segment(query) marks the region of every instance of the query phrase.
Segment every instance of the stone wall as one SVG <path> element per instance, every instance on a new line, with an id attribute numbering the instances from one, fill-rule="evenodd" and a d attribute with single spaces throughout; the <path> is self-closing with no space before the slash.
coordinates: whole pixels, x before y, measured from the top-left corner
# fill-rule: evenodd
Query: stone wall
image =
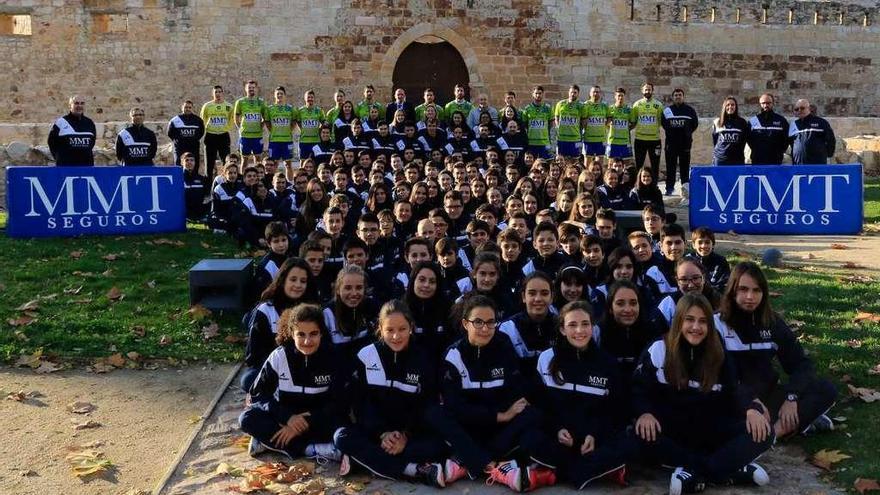
<path id="1" fill-rule="evenodd" d="M 390 98 L 391 79 L 397 57 L 409 43 L 429 34 L 448 41 L 460 52 L 469 70 L 472 93 L 485 90 L 496 103 L 509 88 L 516 91 L 524 103 L 531 85 L 544 84 L 551 100 L 559 99 L 569 84 L 627 87 L 633 99 L 642 80 L 654 80 L 658 94 L 666 99 L 674 87 L 684 87 L 702 115 L 715 114 L 724 95 L 735 94 L 752 110 L 760 92 L 769 90 L 779 95 L 782 110 L 789 110 L 795 97 L 810 97 L 824 115 L 880 117 L 880 71 L 875 61 L 879 53 L 876 1 L 773 0 L 753 1 L 595 0 L 267 0 L 56 0 L 52 2 L 6 0 L 0 8 L 0 14 L 30 14 L 33 33 L 29 36 L 0 36 L 0 88 L 0 122 L 46 122 L 65 110 L 68 95 L 79 92 L 87 98 L 87 112 L 98 120 L 122 120 L 132 105 L 145 106 L 149 119 L 164 120 L 175 114 L 181 100 L 207 101 L 211 84 L 221 84 L 239 94 L 242 81 L 254 77 L 266 89 L 282 83 L 295 96 L 307 88 L 316 88 L 320 105 L 330 106 L 333 88 L 341 87 L 358 97 L 362 83 L 376 84 L 381 100 Z"/>

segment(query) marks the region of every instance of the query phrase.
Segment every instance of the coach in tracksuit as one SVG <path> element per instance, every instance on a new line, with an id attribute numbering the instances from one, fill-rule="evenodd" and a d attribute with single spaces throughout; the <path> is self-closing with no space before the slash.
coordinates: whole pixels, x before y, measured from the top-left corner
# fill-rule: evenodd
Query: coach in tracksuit
<path id="1" fill-rule="evenodd" d="M 750 119 L 751 131 L 749 135 L 748 144 L 751 151 L 751 163 L 755 165 L 777 165 L 782 163 L 784 154 L 789 145 L 788 133 L 789 129 L 789 122 L 781 115 L 774 112 L 774 98 L 770 93 L 765 93 L 760 96 L 759 101 L 761 111 Z"/>
<path id="2" fill-rule="evenodd" d="M 836 139 L 833 131 L 827 120 L 813 115 L 809 101 L 801 99 L 795 103 L 795 108 L 798 118 L 790 124 L 788 133 L 792 148 L 792 163 L 796 165 L 815 164 L 827 164 L 829 158 L 833 157 L 836 146 Z"/>
<path id="3" fill-rule="evenodd" d="M 152 166 L 157 150 L 157 141 L 155 133 L 143 125 L 144 119 L 144 110 L 140 108 L 134 108 L 130 111 L 131 125 L 119 132 L 117 137 L 115 149 L 117 158 L 123 166 Z"/>
<path id="4" fill-rule="evenodd" d="M 581 300 L 568 303 L 561 309 L 558 329 L 562 334 L 553 347 L 542 352 L 536 365 L 541 387 L 540 403 L 544 413 L 544 427 L 527 433 L 523 443 L 531 458 L 552 469 L 579 489 L 583 489 L 591 480 L 607 475 L 621 484 L 625 483 L 625 464 L 637 454 L 638 442 L 635 437 L 624 434 L 628 418 L 616 360 L 592 343 L 592 322 L 589 302 Z"/>
<path id="5" fill-rule="evenodd" d="M 767 415 L 774 423 L 777 437 L 813 429 L 824 430 L 833 428 L 832 422 L 825 414 L 835 402 L 838 391 L 830 381 L 817 377 L 813 363 L 805 354 L 792 331 L 780 316 L 771 310 L 766 279 L 758 264 L 743 261 L 734 268 L 727 290 L 722 299 L 721 312 L 716 318 L 716 323 L 726 349 L 736 363 L 742 384 L 751 389 L 767 407 Z M 773 362 L 776 358 L 789 379 L 787 384 L 781 384 Z"/>
<path id="6" fill-rule="evenodd" d="M 766 471 L 753 461 L 772 445 L 774 437 L 769 423 L 763 415 L 764 407 L 747 389 L 739 387 L 731 357 L 725 353 L 720 335 L 714 328 L 711 305 L 701 294 L 686 294 L 679 301 L 672 327 L 663 339 L 653 342 L 641 356 L 633 378 L 632 400 L 636 421 L 635 432 L 642 441 L 643 454 L 653 462 L 677 467 L 670 478 L 669 495 L 699 492 L 706 482 L 765 485 L 770 481 Z"/>
<path id="7" fill-rule="evenodd" d="M 666 138 L 665 149 L 666 171 L 666 194 L 671 195 L 674 189 L 677 169 L 680 171 L 681 183 L 685 184 L 689 182 L 689 175 L 693 132 L 697 129 L 699 122 L 696 112 L 693 107 L 684 103 L 684 91 L 678 87 L 672 94 L 673 104 L 665 108 L 661 116 L 661 124 L 664 130 Z"/>
<path id="8" fill-rule="evenodd" d="M 70 97 L 69 102 L 70 112 L 56 120 L 48 136 L 48 144 L 50 151 L 54 158 L 57 166 L 90 166 L 94 165 L 93 149 L 96 141 L 96 130 L 94 122 L 83 114 L 85 102 L 82 97 L 75 95 Z"/>
<path id="9" fill-rule="evenodd" d="M 251 389 L 251 404 L 239 417 L 241 429 L 253 437 L 249 451 L 253 456 L 267 449 L 294 457 L 319 455 L 338 460 L 338 453 L 331 443 L 333 432 L 345 423 L 346 402 L 344 395 L 344 378 L 339 372 L 338 360 L 330 342 L 323 342 L 327 334 L 320 308 L 308 303 L 296 307 L 290 317 L 280 325 L 277 341 L 279 345 L 265 362 Z"/>
<path id="10" fill-rule="evenodd" d="M 205 133 L 204 121 L 197 115 L 193 113 L 193 102 L 187 99 L 181 106 L 182 113 L 171 119 L 168 126 L 167 134 L 173 143 L 175 163 L 179 163 L 180 156 L 185 152 L 190 152 L 195 156 L 196 170 L 200 165 L 200 156 L 201 140 Z"/>
<path id="11" fill-rule="evenodd" d="M 413 340 L 414 321 L 406 305 L 399 300 L 391 300 L 379 312 L 378 341 L 364 347 L 358 351 L 352 386 L 355 422 L 353 426 L 340 428 L 334 435 L 334 442 L 340 451 L 378 476 L 391 479 L 418 478 L 431 486 L 444 486 L 442 469 L 439 462 L 445 459 L 447 447 L 441 439 L 426 428 L 425 410 L 439 398 L 436 379 L 435 359 L 429 356 L 425 348 Z"/>

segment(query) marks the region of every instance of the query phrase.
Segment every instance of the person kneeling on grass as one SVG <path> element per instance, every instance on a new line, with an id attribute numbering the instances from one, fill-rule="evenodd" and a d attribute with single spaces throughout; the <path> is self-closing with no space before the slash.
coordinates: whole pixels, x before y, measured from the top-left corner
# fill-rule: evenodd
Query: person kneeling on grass
<path id="1" fill-rule="evenodd" d="M 795 433 L 808 433 L 833 429 L 833 422 L 826 414 L 836 401 L 837 389 L 830 381 L 817 377 L 814 366 L 791 330 L 781 317 L 771 309 L 767 279 L 758 265 L 752 262 L 742 262 L 734 268 L 721 303 L 721 312 L 716 318 L 716 325 L 726 349 L 738 367 L 741 384 L 750 388 L 766 407 L 765 416 L 774 426 L 776 436 L 780 439 Z M 779 383 L 779 374 L 773 362 L 775 356 L 788 378 L 788 384 Z"/>
<path id="2" fill-rule="evenodd" d="M 412 338 L 415 327 L 414 320 L 405 304 L 399 300 L 392 300 L 384 304 L 380 311 L 376 343 L 365 346 L 358 352 L 352 387 L 354 393 L 353 404 L 355 422 L 353 426 L 341 428 L 334 433 L 334 443 L 344 455 L 339 473 L 346 474 L 350 468 L 348 457 L 378 476 L 390 479 L 402 478 L 421 481 L 429 486 L 445 487 L 444 469 L 439 461 L 446 458 L 447 445 L 435 434 L 426 430 L 425 409 L 437 402 L 436 361 L 425 348 Z"/>
<path id="3" fill-rule="evenodd" d="M 632 401 L 636 418 L 635 431 L 642 441 L 643 454 L 652 461 L 668 466 L 677 466 L 670 479 L 669 494 L 696 493 L 705 489 L 707 481 L 717 484 L 765 485 L 770 482 L 767 472 L 753 461 L 771 447 L 775 437 L 769 423 L 764 416 L 764 406 L 745 388 L 738 387 L 735 369 L 731 356 L 725 354 L 721 336 L 715 329 L 712 307 L 702 294 L 687 293 L 679 300 L 670 330 L 663 339 L 652 343 L 642 355 L 633 377 Z"/>
<path id="4" fill-rule="evenodd" d="M 543 465 L 557 470 L 558 474 L 579 489 L 584 489 L 590 482 L 604 477 L 625 487 L 626 463 L 638 453 L 639 441 L 633 436 L 625 433 L 627 410 L 616 360 L 602 350 L 592 341 L 593 321 L 589 302 L 581 300 L 567 303 L 560 312 L 558 330 L 562 334 L 553 347 L 542 352 L 537 363 L 537 371 L 540 378 L 540 401 L 545 413 L 544 427 L 527 432 L 522 444 L 531 457 Z"/>
<path id="5" fill-rule="evenodd" d="M 444 480 L 447 485 L 466 476 L 473 478 L 482 474 L 487 476 L 487 484 L 501 483 L 518 492 L 555 484 L 555 475 L 552 470 L 535 466 L 521 468 L 511 456 L 518 449 L 525 434 L 540 425 L 540 413 L 524 398 L 524 386 L 519 360 L 508 337 L 504 334 L 496 331 L 497 317 L 494 302 L 485 296 L 473 295 L 464 301 L 461 323 L 467 334 L 448 349 L 445 356 L 445 369 L 441 378 L 443 405 L 429 408 L 427 415 L 428 422 L 446 441 L 452 448 L 453 458 L 444 461 Z"/>
<path id="6" fill-rule="evenodd" d="M 239 416 L 241 430 L 252 436 L 248 450 L 249 455 L 255 456 L 267 450 L 280 453 L 293 459 L 304 455 L 322 462 L 329 460 L 339 461 L 342 456 L 332 443 L 332 434 L 345 423 L 347 407 L 344 395 L 344 378 L 339 372 L 338 359 L 329 342 L 321 342 L 327 331 L 321 309 L 313 304 L 303 304 L 287 310 L 281 315 L 276 340 L 279 346 L 270 354 L 251 388 L 251 404 Z"/>

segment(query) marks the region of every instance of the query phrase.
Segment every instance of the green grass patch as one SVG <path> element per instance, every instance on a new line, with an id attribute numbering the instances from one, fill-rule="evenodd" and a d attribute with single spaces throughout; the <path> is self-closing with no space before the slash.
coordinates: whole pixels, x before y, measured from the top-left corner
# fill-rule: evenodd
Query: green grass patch
<path id="1" fill-rule="evenodd" d="M 865 206 L 864 217 L 865 224 L 872 223 L 876 223 L 880 222 L 880 179 L 872 178 L 865 181 L 864 196 Z"/>
<path id="2" fill-rule="evenodd" d="M 0 236 L 0 251 L 7 254 L 0 259 L 0 283 L 4 296 L 0 302 L 0 359 L 11 360 L 42 347 L 45 353 L 73 361 L 134 351 L 144 357 L 159 358 L 233 360 L 241 357 L 243 344 L 224 342 L 226 336 L 239 333 L 237 315 L 212 315 L 211 319 L 220 324 L 220 335 L 206 341 L 200 331 L 208 322 L 193 322 L 189 310 L 188 270 L 202 258 L 233 258 L 238 250 L 228 237 L 214 235 L 203 229 L 192 229 L 186 233 L 149 236 L 21 240 Z M 32 324 L 13 326 L 8 321 L 20 318 L 23 312 L 15 308 L 34 300 L 38 306 Z M 117 288 L 123 297 L 113 301 L 110 291 Z M 139 327 L 144 329 L 145 335 L 139 337 Z M 159 344 L 164 334 L 167 343 Z"/>

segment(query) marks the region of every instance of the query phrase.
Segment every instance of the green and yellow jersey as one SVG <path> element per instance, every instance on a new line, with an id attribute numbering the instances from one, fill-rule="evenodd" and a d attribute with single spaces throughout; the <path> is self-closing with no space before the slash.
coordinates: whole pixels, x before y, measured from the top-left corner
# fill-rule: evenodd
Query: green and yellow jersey
<path id="1" fill-rule="evenodd" d="M 608 136 L 608 143 L 614 145 L 630 145 L 630 130 L 629 126 L 632 116 L 632 108 L 626 105 L 620 107 L 614 106 L 609 106 L 609 116 L 612 120 Z"/>
<path id="2" fill-rule="evenodd" d="M 585 121 L 583 135 L 583 141 L 589 143 L 605 143 L 607 136 L 607 123 L 609 115 L 609 106 L 603 102 L 595 102 L 586 101 L 582 107 L 582 117 Z"/>
<path id="3" fill-rule="evenodd" d="M 355 109 L 355 113 L 359 119 L 364 120 L 369 119 L 369 113 L 371 108 L 377 108 L 379 115 L 379 119 L 384 120 L 386 111 L 385 106 L 375 101 L 371 103 L 366 102 L 366 99 L 358 103 Z"/>
<path id="4" fill-rule="evenodd" d="M 635 133 L 635 139 L 646 141 L 655 141 L 660 140 L 661 117 L 664 107 L 659 101 L 653 98 L 649 100 L 642 98 L 635 103 L 632 108 L 632 120 L 636 125 L 634 129 Z"/>
<path id="5" fill-rule="evenodd" d="M 316 144 L 320 142 L 320 127 L 324 121 L 324 113 L 321 108 L 314 106 L 310 108 L 306 106 L 301 106 L 297 112 L 297 121 L 300 128 L 300 143 L 307 143 Z"/>
<path id="6" fill-rule="evenodd" d="M 550 145 L 549 130 L 553 113 L 549 105 L 544 103 L 537 105 L 533 102 L 522 109 L 521 115 L 527 129 L 528 146 L 545 146 Z"/>
<path id="7" fill-rule="evenodd" d="M 580 142 L 582 138 L 581 117 L 582 119 L 582 103 L 578 101 L 571 102 L 567 100 L 560 100 L 556 105 L 554 109 L 554 115 L 557 125 L 557 140 L 564 142 Z"/>
<path id="8" fill-rule="evenodd" d="M 268 119 L 271 123 L 271 129 L 269 137 L 269 142 L 274 142 L 289 143 L 293 142 L 292 129 L 293 124 L 296 120 L 297 112 L 293 106 L 288 104 L 273 104 L 268 107 Z"/>
<path id="9" fill-rule="evenodd" d="M 239 128 L 240 136 L 244 138 L 262 138 L 263 134 L 263 122 L 268 120 L 268 108 L 263 99 L 258 97 L 252 98 L 243 97 L 237 100 L 235 104 L 234 111 L 235 116 L 241 116 L 241 120 Z"/>
<path id="10" fill-rule="evenodd" d="M 233 122 L 233 103 L 225 102 L 216 103 L 212 100 L 204 104 L 201 108 L 200 115 L 205 125 L 205 132 L 208 134 L 220 134 L 227 133 L 231 130 Z"/>

